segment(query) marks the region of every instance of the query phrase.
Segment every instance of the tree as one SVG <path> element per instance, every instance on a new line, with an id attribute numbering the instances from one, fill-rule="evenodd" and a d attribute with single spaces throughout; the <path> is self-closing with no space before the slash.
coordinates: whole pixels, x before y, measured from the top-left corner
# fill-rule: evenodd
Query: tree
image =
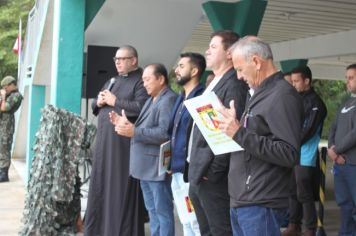
<path id="1" fill-rule="evenodd" d="M 346 98 L 348 95 L 345 88 L 345 82 L 341 80 L 336 81 L 326 80 L 313 80 L 313 86 L 315 90 L 320 96 L 323 100 L 327 108 L 328 113 L 324 123 L 322 135 L 322 139 L 328 139 L 330 128 L 332 123 L 335 119 L 335 117 L 337 110 L 341 104 Z"/>
<path id="2" fill-rule="evenodd" d="M 0 0 L 0 59 L 0 80 L 7 75 L 11 75 L 16 77 L 17 73 L 17 56 L 12 50 L 18 34 L 18 30 L 19 20 L 21 18 L 23 26 L 27 26 L 27 17 L 28 13 L 34 5 L 34 0 Z M 25 35 L 25 27 L 23 27 L 22 35 Z"/>

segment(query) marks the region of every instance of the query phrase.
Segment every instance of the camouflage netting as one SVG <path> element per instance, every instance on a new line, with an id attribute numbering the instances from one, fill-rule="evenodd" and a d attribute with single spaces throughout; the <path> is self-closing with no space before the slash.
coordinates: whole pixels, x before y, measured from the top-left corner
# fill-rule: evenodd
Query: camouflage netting
<path id="1" fill-rule="evenodd" d="M 51 236 L 60 235 L 75 235 L 77 219 L 80 213 L 80 179 L 78 176 L 78 165 L 84 160 L 86 148 L 88 149 L 95 136 L 96 130 L 95 126 L 89 124 L 84 119 L 73 113 L 47 105 L 42 111 L 41 121 L 39 130 L 36 134 L 36 140 L 33 148 L 34 152 L 34 156 L 30 173 L 30 179 L 28 184 L 22 221 L 23 225 L 19 234 L 24 236 L 31 235 Z"/>

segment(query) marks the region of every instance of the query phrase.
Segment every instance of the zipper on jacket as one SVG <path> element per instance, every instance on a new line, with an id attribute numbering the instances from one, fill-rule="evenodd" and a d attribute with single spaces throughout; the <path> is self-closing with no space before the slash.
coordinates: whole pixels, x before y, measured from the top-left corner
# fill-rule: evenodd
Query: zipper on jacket
<path id="1" fill-rule="evenodd" d="M 250 187 L 249 184 L 251 176 L 250 174 L 247 178 L 246 182 L 247 188 L 248 191 Z"/>

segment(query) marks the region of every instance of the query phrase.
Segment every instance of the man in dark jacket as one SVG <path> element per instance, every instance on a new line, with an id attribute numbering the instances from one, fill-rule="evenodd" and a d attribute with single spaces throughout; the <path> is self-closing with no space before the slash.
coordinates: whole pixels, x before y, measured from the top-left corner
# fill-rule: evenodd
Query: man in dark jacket
<path id="1" fill-rule="evenodd" d="M 172 184 L 171 184 L 174 200 L 180 220 L 183 226 L 184 236 L 200 235 L 199 225 L 198 224 L 195 213 L 189 203 L 188 195 L 189 183 L 184 182 L 183 177 L 187 154 L 187 140 L 190 134 L 191 120 L 190 114 L 184 105 L 184 101 L 202 94 L 205 88 L 200 82 L 200 79 L 205 70 L 206 66 L 205 58 L 201 54 L 195 53 L 184 53 L 179 56 L 181 57 L 175 70 L 177 84 L 183 87 L 183 92 L 178 97 L 173 107 L 169 130 L 171 137 L 171 161 L 170 170 L 172 173 Z"/>
<path id="2" fill-rule="evenodd" d="M 197 127 L 193 126 L 192 131 L 192 135 L 190 140 L 191 146 L 191 151 L 188 150 L 189 170 L 188 178 L 190 183 L 189 195 L 192 201 L 198 221 L 200 229 L 202 235 L 222 235 L 220 236 L 232 235 L 229 210 L 229 200 L 227 179 L 229 166 L 230 153 L 215 156 L 201 133 Z M 217 96 L 226 107 L 231 99 L 236 101 L 236 117 L 240 117 L 243 112 L 247 90 L 247 85 L 242 81 L 237 79 L 237 75 L 233 68 L 231 55 L 228 48 L 239 39 L 238 35 L 231 31 L 220 31 L 212 34 L 211 40 L 208 48 L 206 52 L 206 59 L 207 65 L 213 72 L 215 77 L 206 89 L 204 93 L 214 91 Z"/>
<path id="3" fill-rule="evenodd" d="M 319 141 L 320 141 L 323 123 L 327 113 L 325 104 L 311 86 L 312 80 L 312 72 L 308 66 L 304 66 L 293 69 L 291 73 L 291 80 L 298 93 L 302 96 L 304 108 L 304 119 L 302 131 L 302 143 L 300 161 L 299 165 L 295 166 L 293 170 L 294 172 L 291 179 L 291 195 L 289 201 L 289 221 L 288 228 L 281 234 L 284 236 L 293 236 L 301 234 L 301 221 L 304 217 L 306 230 L 303 235 L 308 236 L 313 236 L 316 234 L 317 220 L 317 214 L 314 201 L 319 196 L 315 196 L 314 186 L 317 180 L 315 180 L 316 172 L 316 162 L 317 158 Z"/>
<path id="4" fill-rule="evenodd" d="M 98 122 L 95 146 L 86 213 L 84 234 L 87 236 L 106 235 L 123 235 L 140 236 L 144 235 L 144 226 L 143 217 L 141 212 L 144 210 L 139 181 L 129 176 L 130 146 L 130 138 L 116 134 L 108 116 L 109 112 L 113 111 L 120 113 L 123 108 L 128 118 L 132 123 L 136 120 L 148 96 L 143 84 L 142 77 L 142 69 L 138 67 L 138 54 L 135 48 L 129 45 L 124 45 L 118 49 L 113 59 L 118 75 L 112 80 L 107 81 L 99 93 L 97 98 L 92 101 L 93 113 L 98 116 Z"/>
<path id="5" fill-rule="evenodd" d="M 333 172 L 334 174 L 334 185 L 336 202 L 340 208 L 341 224 L 340 223 L 339 235 L 356 235 L 356 213 L 355 209 L 356 203 L 356 186 L 355 182 L 356 176 L 356 64 L 351 64 L 346 69 L 346 80 L 347 90 L 351 93 L 351 97 L 349 98 L 342 104 L 330 131 L 328 143 L 328 155 L 334 162 Z"/>
<path id="6" fill-rule="evenodd" d="M 284 214 L 288 206 L 289 188 L 289 181 L 291 174 L 291 168 L 299 162 L 300 138 L 300 132 L 302 125 L 303 108 L 301 98 L 294 88 L 283 78 L 283 74 L 276 69 L 273 63 L 273 56 L 269 45 L 254 36 L 246 36 L 233 45 L 231 50 L 234 66 L 240 79 L 244 80 L 249 84 L 251 96 L 246 104 L 245 111 L 241 119 L 241 123 L 236 119 L 234 101 L 230 101 L 230 108 L 221 108 L 220 111 L 224 117 L 220 122 L 220 129 L 243 147 L 244 151 L 232 153 L 230 161 L 229 180 L 230 208 L 232 226 L 234 236 L 268 235 L 273 236 L 280 236 L 280 225 Z"/>

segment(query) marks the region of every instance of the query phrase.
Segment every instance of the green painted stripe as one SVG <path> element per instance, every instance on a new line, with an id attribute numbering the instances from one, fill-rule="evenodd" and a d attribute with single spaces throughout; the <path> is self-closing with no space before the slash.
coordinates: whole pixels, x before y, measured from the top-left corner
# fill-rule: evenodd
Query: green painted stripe
<path id="1" fill-rule="evenodd" d="M 78 0 L 74 1 L 70 0 L 62 0 L 60 1 L 56 1 L 58 5 L 55 7 L 54 22 L 54 36 L 52 62 L 51 103 L 57 107 L 66 109 L 66 110 L 80 114 L 81 108 L 82 77 L 83 71 L 84 32 L 85 10 L 85 0 Z"/>
<path id="2" fill-rule="evenodd" d="M 32 149 L 34 145 L 36 137 L 36 133 L 40 125 L 41 111 L 45 104 L 45 95 L 46 87 L 39 85 L 33 85 L 29 87 L 29 102 L 28 107 L 31 109 L 28 109 L 28 126 L 29 128 L 27 134 L 26 160 L 26 182 L 28 181 L 33 158 L 34 154 Z"/>
<path id="3" fill-rule="evenodd" d="M 292 60 L 288 60 L 280 61 L 280 63 L 283 73 L 287 73 L 291 72 L 294 68 L 296 68 L 300 66 L 306 66 L 308 63 L 308 59 L 290 59 Z"/>
<path id="4" fill-rule="evenodd" d="M 85 29 L 88 27 L 98 12 L 99 10 L 102 6 L 104 4 L 105 0 L 87 0 L 86 4 L 85 19 Z"/>
<path id="5" fill-rule="evenodd" d="M 212 27 L 214 31 L 227 30 L 231 30 L 238 33 L 240 36 L 251 35 L 257 35 L 262 21 L 267 4 L 267 1 L 263 0 L 243 0 L 238 2 L 233 3 L 213 1 L 206 2 L 202 4 L 203 9 L 204 9 Z"/>

